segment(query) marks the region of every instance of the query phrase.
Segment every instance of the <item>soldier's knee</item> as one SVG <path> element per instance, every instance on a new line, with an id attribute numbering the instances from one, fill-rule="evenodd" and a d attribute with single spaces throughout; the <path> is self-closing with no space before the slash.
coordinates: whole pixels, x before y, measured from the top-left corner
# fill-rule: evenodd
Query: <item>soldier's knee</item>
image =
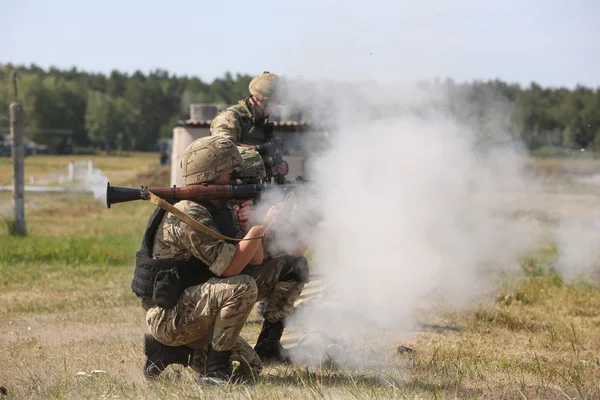
<path id="1" fill-rule="evenodd" d="M 253 302 L 255 302 L 258 296 L 258 289 L 256 281 L 254 278 L 248 275 L 236 275 L 234 280 L 236 284 L 236 293 L 240 296 Z"/>
<path id="2" fill-rule="evenodd" d="M 307 283 L 309 276 L 309 266 L 306 257 L 295 257 L 287 256 L 284 265 L 283 265 L 279 279 L 279 281 L 284 282 L 294 281 L 300 283 Z"/>

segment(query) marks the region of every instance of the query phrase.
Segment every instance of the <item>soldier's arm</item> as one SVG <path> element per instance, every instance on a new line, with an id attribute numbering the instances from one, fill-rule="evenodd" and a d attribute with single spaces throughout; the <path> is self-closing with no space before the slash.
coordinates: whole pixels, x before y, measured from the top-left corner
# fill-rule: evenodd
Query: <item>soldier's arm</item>
<path id="1" fill-rule="evenodd" d="M 227 138 L 234 142 L 237 146 L 241 138 L 241 125 L 233 111 L 223 111 L 215 117 L 211 123 L 210 128 L 210 132 L 211 136 L 222 136 Z"/>
<path id="2" fill-rule="evenodd" d="M 261 264 L 264 260 L 264 250 L 262 240 L 253 239 L 245 241 L 239 242 L 236 248 L 236 253 L 231 262 L 227 270 L 222 276 L 232 276 L 238 274 L 248 263 L 257 264 Z M 267 227 L 276 219 L 281 209 L 281 204 L 279 204 L 271 207 L 265 216 L 261 224 L 254 225 L 248 232 L 244 238 L 253 238 L 264 235 Z"/>
<path id="3" fill-rule="evenodd" d="M 264 259 L 261 239 L 253 239 L 239 242 L 236 246 L 236 250 L 234 255 L 226 269 L 223 271 L 222 276 L 227 277 L 238 275 L 248 264 L 261 264 Z M 248 232 L 244 238 L 253 238 L 262 236 L 266 228 L 261 225 L 254 225 Z"/>
<path id="4" fill-rule="evenodd" d="M 236 244 L 231 243 L 221 239 L 216 238 L 206 233 L 199 231 L 181 221 L 181 245 L 189 249 L 193 255 L 201 260 L 208 265 L 210 270 L 218 276 L 230 277 L 239 274 L 250 262 L 258 264 L 262 263 L 263 259 L 262 250 L 262 244 L 260 239 L 242 241 Z M 196 205 L 184 210 L 188 215 L 215 232 L 219 232 L 219 230 L 209 213 L 204 207 Z M 256 226 L 245 235 L 246 238 L 261 236 L 264 231 L 264 227 L 260 226 Z"/>

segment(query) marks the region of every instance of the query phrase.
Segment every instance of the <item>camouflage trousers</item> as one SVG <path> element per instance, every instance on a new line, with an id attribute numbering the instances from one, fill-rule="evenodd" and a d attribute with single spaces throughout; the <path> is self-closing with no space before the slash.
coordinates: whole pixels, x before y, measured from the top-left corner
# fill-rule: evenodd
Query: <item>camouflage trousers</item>
<path id="1" fill-rule="evenodd" d="M 173 346 L 185 345 L 199 350 L 211 344 L 214 349 L 219 351 L 232 350 L 238 342 L 239 335 L 257 299 L 257 286 L 255 281 L 251 276 L 240 275 L 229 278 L 213 278 L 201 285 L 189 287 L 184 291 L 175 307 L 168 309 L 155 306 L 148 309 L 146 313 L 146 323 L 152 335 L 159 341 L 166 345 Z"/>
<path id="2" fill-rule="evenodd" d="M 258 292 L 256 300 L 261 301 L 259 305 L 259 312 L 263 318 L 271 322 L 283 320 L 290 316 L 293 311 L 295 302 L 301 294 L 304 284 L 294 281 L 279 281 L 282 269 L 285 262 L 283 257 L 267 259 L 262 265 L 248 265 L 240 276 L 251 276 L 255 280 Z M 250 379 L 259 375 L 263 367 L 262 362 L 254 350 L 242 337 L 238 337 L 231 356 L 230 360 L 239 362 L 240 374 L 245 377 Z M 200 346 L 195 347 L 194 355 L 190 366 L 201 375 L 205 369 L 206 357 L 210 340 L 205 340 Z"/>
<path id="3" fill-rule="evenodd" d="M 284 257 L 268 258 L 263 264 L 257 265 L 250 265 L 246 267 L 243 273 L 253 277 L 256 281 L 258 292 L 257 301 L 260 301 L 258 308 L 259 315 L 270 322 L 285 321 L 292 313 L 294 309 L 294 304 L 300 295 L 303 289 L 305 284 L 293 280 L 287 281 L 280 281 L 282 269 L 286 261 Z"/>

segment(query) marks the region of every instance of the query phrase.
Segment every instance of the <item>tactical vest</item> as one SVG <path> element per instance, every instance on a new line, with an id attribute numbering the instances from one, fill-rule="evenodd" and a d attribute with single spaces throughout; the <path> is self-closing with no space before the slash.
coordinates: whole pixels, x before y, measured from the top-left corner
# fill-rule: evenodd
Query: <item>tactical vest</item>
<path id="1" fill-rule="evenodd" d="M 217 277 L 204 262 L 192 255 L 189 260 L 162 259 L 158 260 L 152 258 L 153 244 L 158 227 L 166 212 L 163 208 L 157 207 L 150 217 L 142 242 L 140 250 L 136 254 L 136 264 L 133 279 L 131 283 L 131 289 L 139 298 L 152 298 L 155 304 L 165 308 L 173 307 L 177 302 L 181 294 L 188 287 L 202 284 L 212 278 Z M 233 214 L 226 209 L 218 208 L 209 202 L 195 202 L 207 209 L 218 228 L 221 234 L 231 237 L 235 237 L 237 233 L 234 228 Z"/>
<path id="2" fill-rule="evenodd" d="M 266 124 L 263 126 L 256 126 L 249 117 L 245 115 L 234 106 L 225 109 L 232 111 L 239 118 L 237 118 L 240 123 L 241 127 L 240 144 L 257 145 L 272 141 L 272 124 Z"/>

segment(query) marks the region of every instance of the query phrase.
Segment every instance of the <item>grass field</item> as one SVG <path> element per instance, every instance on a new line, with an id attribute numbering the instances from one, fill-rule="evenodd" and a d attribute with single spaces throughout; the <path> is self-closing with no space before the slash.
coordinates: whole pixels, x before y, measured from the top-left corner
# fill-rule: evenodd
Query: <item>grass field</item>
<path id="1" fill-rule="evenodd" d="M 373 398 L 600 399 L 600 289 L 595 280 L 568 283 L 554 269 L 556 247 L 549 242 L 522 260 L 522 272 L 504 279 L 493 299 L 472 305 L 468 312 L 459 313 L 448 310 L 431 317 L 416 335 L 399 336 L 383 334 L 376 343 L 388 356 L 378 368 L 350 372 L 331 368 L 267 366 L 259 383 L 253 386 L 234 386 L 221 389 L 198 387 L 190 370 L 172 367 L 157 382 L 146 382 L 142 376 L 142 336 L 146 331 L 142 309 L 129 288 L 134 256 L 152 206 L 143 202 L 123 203 L 108 210 L 103 202 L 88 195 L 62 194 L 26 194 L 27 238 L 8 235 L 11 195 L 0 191 L 0 216 L 6 218 L 0 230 L 0 388 L 0 398 L 78 399 L 85 398 Z M 568 183 L 570 193 L 550 192 L 546 204 L 568 200 L 579 207 L 595 208 L 596 198 L 584 195 L 595 192 L 593 182 L 600 169 L 597 161 L 566 162 L 548 159 L 531 162 L 536 173 L 549 181 Z M 139 154 L 131 157 L 91 157 L 113 185 L 167 184 L 165 171 L 155 172 L 158 155 Z M 26 159 L 26 175 L 41 176 L 66 165 L 73 157 L 34 156 Z M 242 334 L 250 343 L 255 341 L 260 325 L 254 312 Z M 0 159 L 0 183 L 10 184 L 12 173 L 10 159 Z M 397 354 L 397 345 L 407 346 L 414 351 Z"/>

